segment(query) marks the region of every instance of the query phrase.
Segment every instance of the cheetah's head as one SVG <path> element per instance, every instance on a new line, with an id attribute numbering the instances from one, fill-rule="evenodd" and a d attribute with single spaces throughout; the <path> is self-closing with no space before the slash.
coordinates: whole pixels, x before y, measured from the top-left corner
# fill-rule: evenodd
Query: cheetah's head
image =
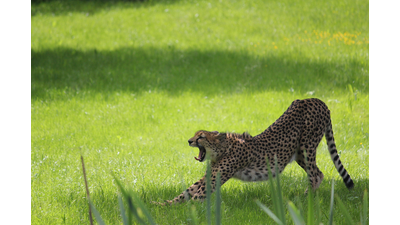
<path id="1" fill-rule="evenodd" d="M 206 157 L 206 154 L 209 154 L 211 161 L 217 161 L 217 160 L 221 155 L 221 150 L 223 149 L 221 145 L 221 142 L 225 139 L 226 135 L 225 133 L 220 133 L 216 131 L 210 132 L 202 130 L 196 132 L 194 136 L 188 140 L 190 146 L 199 148 L 199 156 L 194 158 L 200 162 L 204 161 Z"/>

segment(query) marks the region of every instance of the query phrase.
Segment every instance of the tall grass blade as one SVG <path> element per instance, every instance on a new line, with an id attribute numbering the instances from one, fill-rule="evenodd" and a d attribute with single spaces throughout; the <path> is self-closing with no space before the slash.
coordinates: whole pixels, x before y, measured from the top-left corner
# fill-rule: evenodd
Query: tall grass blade
<path id="1" fill-rule="evenodd" d="M 88 187 L 87 179 L 86 174 L 84 160 L 82 154 L 81 157 L 81 161 L 82 167 L 84 178 L 85 185 L 86 191 L 88 202 L 89 204 L 90 202 L 90 195 Z M 89 206 L 89 214 L 90 224 L 93 225 L 93 220 L 91 210 L 90 203 Z"/>
<path id="2" fill-rule="evenodd" d="M 118 196 L 118 200 L 121 213 L 121 216 L 123 220 L 123 224 L 126 225 L 130 225 L 130 221 L 128 219 L 126 215 L 126 210 L 125 210 L 121 196 Z"/>
<path id="3" fill-rule="evenodd" d="M 275 210 L 275 214 L 276 213 L 278 218 L 281 219 L 280 215 L 277 208 L 277 204 L 278 200 L 277 193 L 275 189 L 273 176 L 272 173 L 268 159 L 268 157 L 266 160 L 268 172 L 268 176 L 270 184 L 271 195 L 273 206 Z"/>
<path id="4" fill-rule="evenodd" d="M 314 211 L 313 196 L 313 192 L 311 191 L 309 191 L 307 192 L 308 196 L 308 204 L 307 221 L 307 225 L 313 225 L 314 223 Z M 308 169 L 308 162 L 307 153 L 305 149 L 303 153 L 304 154 L 304 158 L 307 170 L 307 175 L 309 181 L 310 179 L 309 175 L 310 173 Z M 312 190 L 312 187 L 310 183 L 308 185 L 308 190 Z"/>
<path id="5" fill-rule="evenodd" d="M 367 190 L 364 191 L 363 202 L 363 211 L 362 220 L 362 224 L 368 224 L 368 198 L 368 194 Z"/>
<path id="6" fill-rule="evenodd" d="M 136 193 L 132 193 L 131 195 L 133 196 L 134 201 L 138 206 L 141 210 L 147 219 L 149 223 L 149 224 L 154 225 L 156 224 L 154 220 L 149 211 L 143 202 L 138 196 Z"/>
<path id="7" fill-rule="evenodd" d="M 192 224 L 196 225 L 199 224 L 198 219 L 198 215 L 196 209 L 196 207 L 194 205 L 190 205 L 189 209 L 191 218 Z"/>
<path id="8" fill-rule="evenodd" d="M 307 225 L 314 225 L 314 200 L 313 193 L 314 192 L 310 191 L 308 193 L 308 199 L 307 216 Z M 311 188 L 311 185 L 308 187 Z"/>
<path id="9" fill-rule="evenodd" d="M 276 181 L 277 201 L 278 199 L 277 205 L 279 216 L 284 224 L 286 224 L 285 217 L 285 205 L 283 201 L 282 191 L 280 181 L 280 177 L 278 163 L 277 157 L 276 154 L 274 158 L 275 160 L 275 171 Z"/>
<path id="10" fill-rule="evenodd" d="M 315 198 L 315 208 L 316 220 L 316 224 L 319 225 L 321 222 L 321 211 L 319 199 L 319 192 L 317 192 Z"/>
<path id="11" fill-rule="evenodd" d="M 105 224 L 101 217 L 99 213 L 94 206 L 90 200 L 89 199 L 89 204 L 91 209 L 92 209 L 94 216 L 95 214 L 96 221 L 97 221 L 99 225 L 105 225 Z"/>
<path id="12" fill-rule="evenodd" d="M 117 185 L 120 189 L 121 193 L 122 193 L 123 197 L 128 197 L 129 195 L 127 191 L 125 190 L 123 186 L 114 174 L 114 173 L 111 172 L 111 174 L 113 177 Z"/>
<path id="13" fill-rule="evenodd" d="M 137 208 L 134 206 L 131 196 L 127 196 L 129 197 L 126 197 L 131 214 L 132 215 L 133 215 L 140 224 L 146 224 L 144 220 L 140 217 L 137 211 Z"/>
<path id="14" fill-rule="evenodd" d="M 329 224 L 330 225 L 334 224 L 333 223 L 333 214 L 334 198 L 334 179 L 332 179 L 331 197 L 330 208 Z"/>
<path id="15" fill-rule="evenodd" d="M 207 162 L 206 179 L 206 193 L 207 209 L 206 213 L 207 223 L 210 225 L 211 225 L 211 169 L 210 160 L 208 157 Z"/>
<path id="16" fill-rule="evenodd" d="M 277 184 L 276 185 L 275 180 L 272 174 L 271 166 L 269 161 L 267 157 L 266 160 L 268 172 L 268 177 L 270 181 L 271 196 L 276 215 L 279 220 L 282 224 L 286 224 L 284 209 L 284 206 L 281 189 L 280 188 L 279 181 L 277 180 Z M 277 160 L 275 160 L 275 168 L 274 166 L 276 176 L 278 180 L 279 178 L 279 171 L 277 168 Z"/>
<path id="17" fill-rule="evenodd" d="M 195 225 L 199 224 L 198 220 L 198 216 L 195 205 L 193 205 L 193 201 L 188 201 L 188 205 L 187 203 L 189 214 L 189 218 L 191 222 L 191 224 Z M 184 189 L 186 188 L 185 183 L 182 175 L 182 190 L 186 190 Z"/>
<path id="18" fill-rule="evenodd" d="M 189 213 L 189 215 L 188 220 L 191 221 L 191 224 L 196 225 L 198 224 L 198 218 L 196 208 L 193 204 L 193 202 L 189 200 L 187 205 L 187 209 Z M 181 181 L 182 186 L 182 190 L 186 190 L 186 186 L 182 175 L 181 173 L 181 177 L 182 183 Z"/>
<path id="19" fill-rule="evenodd" d="M 351 217 L 348 211 L 343 203 L 340 198 L 336 195 L 335 196 L 335 197 L 339 207 L 343 214 L 345 219 L 346 224 L 350 225 L 354 224 L 354 222 Z"/>
<path id="20" fill-rule="evenodd" d="M 290 200 L 288 204 L 288 209 L 291 216 L 295 225 L 304 225 L 306 224 L 298 209 L 296 207 Z"/>
<path id="21" fill-rule="evenodd" d="M 351 84 L 348 84 L 348 88 L 352 96 L 354 95 L 353 88 Z"/>
<path id="22" fill-rule="evenodd" d="M 353 88 L 351 84 L 348 84 L 348 88 L 349 90 L 351 95 L 349 99 L 349 105 L 351 112 L 352 110 L 352 101 L 353 95 L 356 100 L 356 96 L 354 95 Z"/>
<path id="23" fill-rule="evenodd" d="M 221 223 L 221 200 L 222 202 L 221 195 L 221 190 L 220 192 L 221 184 L 221 175 L 218 171 L 216 178 L 216 198 L 215 211 L 215 215 L 216 225 L 220 225 Z"/>
<path id="24" fill-rule="evenodd" d="M 280 225 L 284 225 L 280 219 L 266 206 L 262 204 L 259 200 L 255 200 L 256 204 L 265 212 L 267 213 L 270 218 L 271 216 L 271 220 L 272 218 L 276 223 Z"/>
<path id="25" fill-rule="evenodd" d="M 129 216 L 128 221 L 131 222 L 131 216 L 128 215 L 133 215 L 139 223 L 140 224 L 146 224 L 144 220 L 138 215 L 137 209 L 133 203 L 132 198 L 132 196 L 125 190 L 120 182 L 115 176 L 112 172 L 112 177 L 113 175 L 114 179 L 119 187 L 121 191 L 123 197 L 124 197 L 128 204 L 129 210 L 129 211 L 132 212 L 127 215 Z"/>
<path id="26" fill-rule="evenodd" d="M 307 221 L 307 225 L 314 225 L 314 212 L 315 212 L 314 208 L 313 195 L 313 191 L 309 191 L 308 194 L 308 204 Z M 311 185 L 309 185 L 310 190 L 311 189 Z"/>

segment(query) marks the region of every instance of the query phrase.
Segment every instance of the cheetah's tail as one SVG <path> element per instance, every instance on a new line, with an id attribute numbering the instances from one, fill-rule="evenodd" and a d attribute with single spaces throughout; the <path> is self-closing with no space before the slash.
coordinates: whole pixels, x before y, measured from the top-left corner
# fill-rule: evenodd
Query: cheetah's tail
<path id="1" fill-rule="evenodd" d="M 337 170 L 341 176 L 345 184 L 348 189 L 353 189 L 354 185 L 353 181 L 347 171 L 342 164 L 339 158 L 337 151 L 333 134 L 332 126 L 331 122 L 326 128 L 325 135 L 326 140 L 331 157 L 332 160 Z"/>

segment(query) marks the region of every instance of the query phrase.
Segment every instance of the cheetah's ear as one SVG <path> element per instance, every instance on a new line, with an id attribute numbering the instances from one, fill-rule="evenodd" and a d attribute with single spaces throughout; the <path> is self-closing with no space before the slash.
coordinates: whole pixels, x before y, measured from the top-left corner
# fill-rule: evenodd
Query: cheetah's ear
<path id="1" fill-rule="evenodd" d="M 217 135 L 215 135 L 216 138 L 221 140 L 222 139 L 226 138 L 226 133 L 220 133 L 216 131 L 212 132 Z"/>
<path id="2" fill-rule="evenodd" d="M 221 134 L 217 131 L 212 131 L 211 133 L 215 134 L 216 135 L 217 135 Z"/>

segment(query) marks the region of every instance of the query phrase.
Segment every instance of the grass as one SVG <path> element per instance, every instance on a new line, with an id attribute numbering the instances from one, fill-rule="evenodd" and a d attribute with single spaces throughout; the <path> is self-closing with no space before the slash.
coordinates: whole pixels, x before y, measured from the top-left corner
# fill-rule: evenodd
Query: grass
<path id="1" fill-rule="evenodd" d="M 158 224 L 177 224 L 206 223 L 206 205 L 194 202 L 166 208 L 155 206 L 149 202 L 171 199 L 203 176 L 206 166 L 192 159 L 199 153 L 187 145 L 187 141 L 198 129 L 238 132 L 248 131 L 252 135 L 259 134 L 277 119 L 295 99 L 317 97 L 326 102 L 331 111 L 336 144 L 342 161 L 355 183 L 354 191 L 347 190 L 329 157 L 325 141 L 321 141 L 316 162 L 326 176 L 318 191 L 323 224 L 328 224 L 329 219 L 331 179 L 335 179 L 335 193 L 339 196 L 354 221 L 359 221 L 363 193 L 369 186 L 369 57 L 368 1 L 320 1 L 310 0 L 299 2 L 285 1 L 181 1 L 125 2 L 121 1 L 107 2 L 96 1 L 66 2 L 53 1 L 32 5 L 31 30 L 31 146 L 31 224 L 89 224 L 87 204 L 79 154 L 84 155 L 91 200 L 106 224 L 122 223 L 118 199 L 119 191 L 111 172 L 126 186 L 137 192 Z M 254 198 L 271 208 L 272 202 L 268 182 L 252 183 L 230 180 L 221 187 L 221 223 L 268 224 L 274 223 L 255 203 Z M 290 164 L 280 177 L 284 200 L 289 200 L 303 212 L 307 210 L 307 197 L 303 194 L 308 185 L 305 172 L 295 164 Z M 344 215 L 335 213 L 333 220 L 337 225 L 344 221 Z M 286 210 L 287 222 L 291 217 Z"/>

